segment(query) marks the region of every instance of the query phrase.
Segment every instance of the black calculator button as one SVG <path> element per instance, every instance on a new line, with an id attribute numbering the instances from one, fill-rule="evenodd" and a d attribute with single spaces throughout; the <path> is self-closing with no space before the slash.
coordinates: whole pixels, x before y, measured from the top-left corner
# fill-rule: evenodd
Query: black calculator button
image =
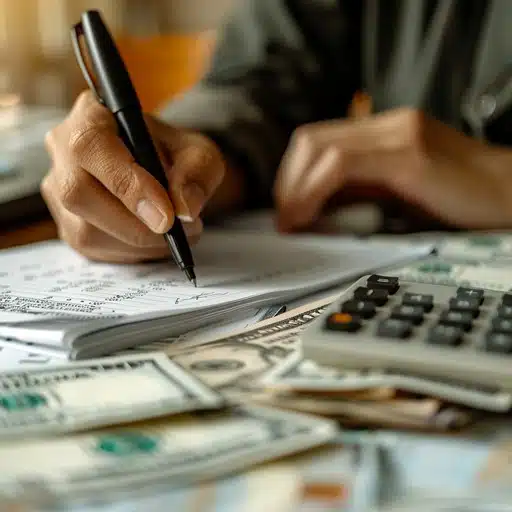
<path id="1" fill-rule="evenodd" d="M 341 310 L 343 313 L 347 313 L 359 316 L 364 319 L 368 319 L 373 317 L 376 313 L 376 305 L 372 302 L 366 301 L 348 300 L 342 304 Z"/>
<path id="2" fill-rule="evenodd" d="M 439 322 L 442 325 L 448 325 L 457 326 L 467 331 L 468 331 L 472 328 L 473 315 L 467 312 L 451 311 L 445 311 L 440 315 Z"/>
<path id="3" fill-rule="evenodd" d="M 478 298 L 451 298 L 449 302 L 449 309 L 452 311 L 467 312 L 472 314 L 473 318 L 477 317 L 479 313 L 480 301 Z"/>
<path id="4" fill-rule="evenodd" d="M 368 277 L 367 282 L 367 287 L 374 289 L 382 289 L 386 290 L 390 294 L 394 294 L 398 291 L 399 287 L 399 281 L 398 277 L 383 276 L 375 274 Z"/>
<path id="5" fill-rule="evenodd" d="M 357 332 L 361 328 L 362 324 L 360 318 L 356 316 L 346 313 L 333 313 L 328 316 L 326 321 L 326 325 L 327 329 L 332 330 L 343 332 Z"/>
<path id="6" fill-rule="evenodd" d="M 512 319 L 512 306 L 500 306 L 497 310 L 497 315 L 499 318 L 506 319 Z"/>
<path id="7" fill-rule="evenodd" d="M 486 350 L 491 352 L 503 354 L 512 354 L 512 335 L 504 333 L 496 332 L 491 332 L 487 334 L 485 346 Z"/>
<path id="8" fill-rule="evenodd" d="M 420 306 L 414 306 L 403 305 L 394 307 L 391 313 L 391 318 L 407 320 L 418 326 L 423 320 L 424 313 L 424 309 Z"/>
<path id="9" fill-rule="evenodd" d="M 504 333 L 512 334 L 512 319 L 494 318 L 492 321 L 492 330 L 493 332 Z"/>
<path id="10" fill-rule="evenodd" d="M 459 327 L 451 325 L 436 325 L 430 329 L 428 334 L 427 341 L 432 344 L 438 345 L 449 346 L 458 346 L 462 342 L 462 338 L 463 330 Z"/>
<path id="11" fill-rule="evenodd" d="M 389 338 L 404 339 L 410 336 L 412 331 L 412 325 L 410 321 L 391 318 L 387 318 L 389 319 L 384 320 L 378 325 L 377 332 L 377 336 Z"/>
<path id="12" fill-rule="evenodd" d="M 483 304 L 484 298 L 484 290 L 480 288 L 459 287 L 456 294 L 458 299 L 476 299 L 479 301 L 479 305 Z"/>
<path id="13" fill-rule="evenodd" d="M 505 306 L 512 306 L 512 294 L 510 293 L 505 293 L 502 297 L 502 305 Z"/>
<path id="14" fill-rule="evenodd" d="M 402 305 L 413 306 L 421 306 L 426 313 L 430 312 L 433 307 L 434 299 L 433 295 L 427 294 L 404 293 L 402 301 Z"/>
<path id="15" fill-rule="evenodd" d="M 373 303 L 378 306 L 383 306 L 387 302 L 388 298 L 388 292 L 383 289 L 372 289 L 364 287 L 358 287 L 354 292 L 354 299 L 362 301 L 369 301 Z"/>

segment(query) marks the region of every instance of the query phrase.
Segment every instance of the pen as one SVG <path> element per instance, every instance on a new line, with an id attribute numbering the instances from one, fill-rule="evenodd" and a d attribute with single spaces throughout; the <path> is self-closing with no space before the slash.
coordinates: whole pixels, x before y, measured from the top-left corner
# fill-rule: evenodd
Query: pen
<path id="1" fill-rule="evenodd" d="M 136 162 L 154 176 L 165 189 L 168 185 L 163 167 L 145 122 L 141 105 L 125 65 L 110 33 L 97 10 L 88 10 L 83 13 L 80 22 L 72 27 L 71 38 L 76 59 L 87 83 L 99 101 L 111 111 L 116 120 L 121 138 L 132 154 Z M 192 253 L 180 220 L 176 217 L 170 230 L 163 235 L 170 249 L 173 258 L 178 266 L 186 275 L 189 281 L 197 286 Z M 88 52 L 89 60 L 95 76 L 91 75 L 85 62 L 80 43 L 80 35 L 84 38 Z"/>

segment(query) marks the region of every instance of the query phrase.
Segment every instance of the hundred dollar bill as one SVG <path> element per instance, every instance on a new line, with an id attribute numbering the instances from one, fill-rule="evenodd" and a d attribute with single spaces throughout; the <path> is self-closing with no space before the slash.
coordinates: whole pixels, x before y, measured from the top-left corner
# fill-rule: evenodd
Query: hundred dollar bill
<path id="1" fill-rule="evenodd" d="M 337 437 L 337 427 L 333 422 L 311 416 L 264 407 L 242 406 L 216 411 L 192 413 L 118 427 L 43 439 L 28 439 L 22 443 L 0 442 L 0 493 L 15 490 L 18 496 L 33 493 L 37 489 L 42 496 L 66 497 L 77 499 L 94 497 L 99 500 L 109 500 L 134 490 L 140 490 L 152 486 L 154 491 L 186 486 L 240 471 L 260 463 L 300 452 L 329 443 Z"/>
<path id="2" fill-rule="evenodd" d="M 286 367 L 300 360 L 302 356 L 299 334 L 309 323 L 320 315 L 324 309 L 336 297 L 327 297 L 291 310 L 278 316 L 256 324 L 247 328 L 238 330 L 220 338 L 205 340 L 193 344 L 171 346 L 165 351 L 173 360 L 211 386 L 218 390 L 225 390 L 235 387 L 246 387 L 264 377 L 266 373 L 284 365 Z"/>
<path id="3" fill-rule="evenodd" d="M 343 399 L 347 392 L 358 390 L 383 389 L 393 389 L 433 397 L 456 404 L 494 412 L 506 412 L 512 408 L 512 398 L 511 394 L 495 387 L 459 382 L 455 380 L 427 378 L 419 375 L 400 373 L 384 370 L 351 370 L 343 371 L 318 365 L 314 361 L 303 360 L 298 362 L 275 368 L 264 376 L 261 383 L 267 389 L 278 391 L 285 391 L 306 392 L 320 394 L 327 394 L 332 398 L 337 392 L 339 398 Z"/>
<path id="4" fill-rule="evenodd" d="M 53 434 L 172 414 L 177 414 L 192 410 L 218 408 L 225 404 L 223 397 L 161 353 L 104 358 L 66 364 L 55 367 L 45 367 L 28 371 L 22 371 L 0 374 L 0 439 L 24 436 L 31 434 Z"/>

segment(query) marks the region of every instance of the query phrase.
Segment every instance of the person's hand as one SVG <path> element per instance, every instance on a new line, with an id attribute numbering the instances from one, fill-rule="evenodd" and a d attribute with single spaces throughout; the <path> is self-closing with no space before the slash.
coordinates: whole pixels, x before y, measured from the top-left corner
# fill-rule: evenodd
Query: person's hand
<path id="1" fill-rule="evenodd" d="M 417 111 L 403 108 L 355 120 L 337 120 L 316 123 L 299 127 L 292 136 L 277 174 L 274 192 L 277 211 L 277 223 L 280 230 L 291 231 L 306 228 L 317 220 L 328 200 L 345 186 L 355 184 L 381 187 L 449 225 L 462 228 L 503 228 L 512 226 L 512 150 L 487 145 Z"/>
<path id="2" fill-rule="evenodd" d="M 172 226 L 176 215 L 180 218 L 192 243 L 202 231 L 202 223 L 199 215 L 205 204 L 221 182 L 225 171 L 223 158 L 214 143 L 202 135 L 174 128 L 150 116 L 145 118 L 164 165 L 169 185 L 168 192 L 144 169 L 136 164 L 129 151 L 118 136 L 116 123 L 111 113 L 94 99 L 91 93 L 86 92 L 79 97 L 67 118 L 47 135 L 45 142 L 54 164 L 41 184 L 41 192 L 58 227 L 59 236 L 77 251 L 92 259 L 115 262 L 134 262 L 168 256 L 169 250 L 161 234 Z"/>

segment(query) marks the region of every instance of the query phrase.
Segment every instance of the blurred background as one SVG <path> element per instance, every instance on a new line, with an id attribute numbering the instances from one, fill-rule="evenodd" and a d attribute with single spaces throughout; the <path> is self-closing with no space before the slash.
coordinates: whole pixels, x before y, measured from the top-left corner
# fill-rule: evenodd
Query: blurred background
<path id="1" fill-rule="evenodd" d="M 116 38 L 145 108 L 150 111 L 160 103 L 193 84 L 205 69 L 215 41 L 215 31 L 235 0 L 4 0 L 0 0 L 0 91 L 4 104 L 17 100 L 29 104 L 68 107 L 76 96 L 85 86 L 71 51 L 69 32 L 71 25 L 77 21 L 82 11 L 91 8 L 100 9 Z"/>

